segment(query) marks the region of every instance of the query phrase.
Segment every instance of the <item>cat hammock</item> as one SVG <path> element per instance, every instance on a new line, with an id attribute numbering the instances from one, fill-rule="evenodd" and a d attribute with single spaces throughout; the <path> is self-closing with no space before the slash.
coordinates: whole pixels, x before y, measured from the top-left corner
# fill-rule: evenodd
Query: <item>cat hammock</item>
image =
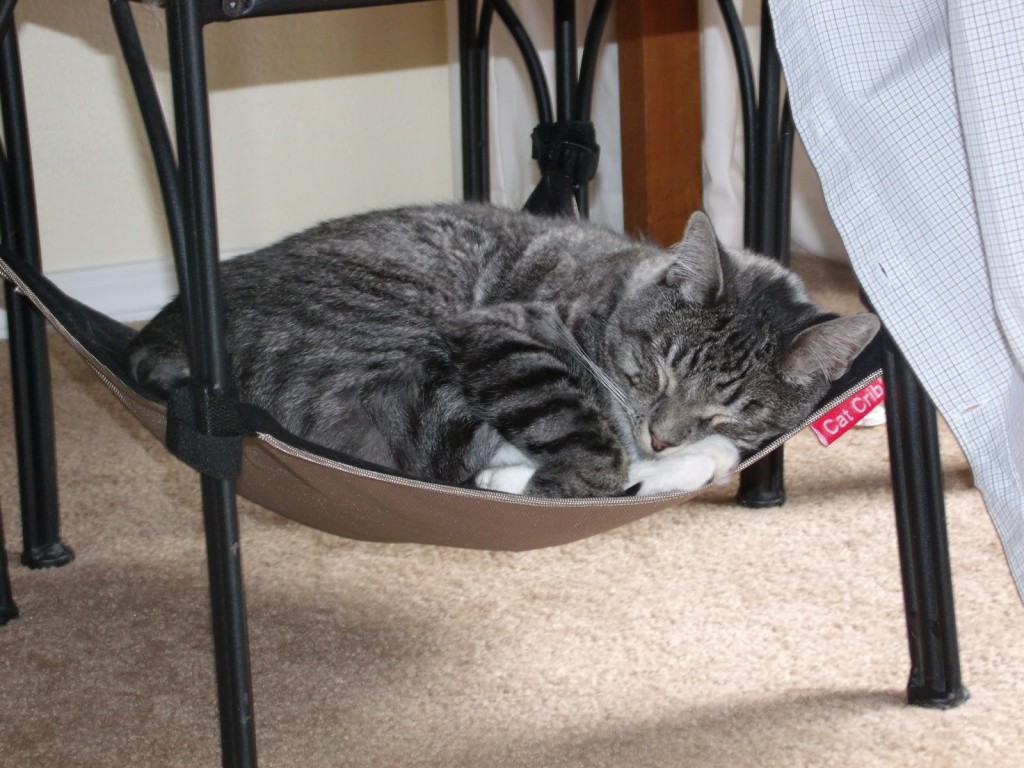
<path id="1" fill-rule="evenodd" d="M 127 370 L 125 348 L 133 331 L 64 295 L 26 260 L 3 255 L 3 273 L 29 298 L 84 357 L 121 402 L 177 456 L 212 481 L 235 482 L 241 495 L 300 523 L 348 538 L 371 541 L 423 543 L 498 550 L 523 550 L 562 544 L 590 536 L 683 502 L 695 493 L 592 499 L 543 499 L 435 484 L 400 475 L 313 445 L 287 432 L 262 410 L 232 401 L 224 360 L 211 364 L 220 309 L 215 282 L 210 276 L 216 257 L 212 227 L 202 214 L 213 210 L 211 182 L 199 161 L 208 138 L 204 101 L 193 88 L 202 82 L 201 28 L 208 22 L 249 15 L 267 15 L 339 5 L 335 1 L 304 3 L 267 1 L 244 4 L 167 2 L 172 74 L 192 68 L 191 79 L 182 80 L 178 144 L 198 165 L 177 161 L 127 0 L 110 0 L 112 16 L 153 153 L 161 185 L 182 299 L 200 385 L 175 392 L 168 404 L 137 388 Z M 490 0 L 476 14 L 475 3 L 461 2 L 460 30 L 467 60 L 480 60 L 472 51 L 484 45 L 493 13 L 501 17 L 517 43 L 535 89 L 540 122 L 533 135 L 533 154 L 541 169 L 541 181 L 526 206 L 533 211 L 555 215 L 586 213 L 585 184 L 593 177 L 599 151 L 589 116 L 596 50 L 610 1 L 598 2 L 591 19 L 574 99 L 559 98 L 557 114 L 552 108 L 538 57 L 506 0 Z M 879 375 L 880 353 L 867 354 L 833 391 L 835 396 Z M 466 155 L 464 166 L 475 174 L 467 196 L 485 197 L 485 158 Z M 486 72 L 464 60 L 472 103 L 481 103 Z M 752 465 L 791 435 L 784 435 L 745 459 L 740 468 Z M 466 132 L 481 135 L 485 127 L 478 109 Z M 571 4 L 559 3 L 560 13 L 569 21 Z M 215 384 L 212 368 L 218 368 L 224 385 Z"/>
<path id="2" fill-rule="evenodd" d="M 568 543 L 609 530 L 689 500 L 699 491 L 642 497 L 625 496 L 589 499 L 548 499 L 442 485 L 399 475 L 382 468 L 315 445 L 286 431 L 263 410 L 240 403 L 237 413 L 240 419 L 232 423 L 225 419 L 222 440 L 242 438 L 241 465 L 236 484 L 239 494 L 293 521 L 342 537 L 367 541 L 417 543 L 494 550 L 526 550 Z M 174 414 L 187 403 L 169 403 L 140 388 L 129 375 L 126 348 L 135 331 L 66 295 L 36 269 L 15 258 L 7 248 L 0 248 L 0 274 L 15 284 L 83 358 L 114 395 L 151 432 L 186 459 L 205 449 L 214 455 L 203 468 L 209 473 L 218 473 L 216 441 L 189 446 L 194 437 L 175 423 Z M 873 341 L 799 429 L 782 435 L 745 457 L 736 471 L 754 464 L 834 405 L 881 375 L 878 345 Z"/>

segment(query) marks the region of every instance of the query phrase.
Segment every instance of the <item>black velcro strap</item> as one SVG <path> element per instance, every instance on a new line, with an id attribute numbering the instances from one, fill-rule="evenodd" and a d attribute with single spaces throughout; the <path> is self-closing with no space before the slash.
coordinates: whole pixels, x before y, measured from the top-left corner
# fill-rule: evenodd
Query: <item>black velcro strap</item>
<path id="1" fill-rule="evenodd" d="M 539 184 L 531 194 L 525 206 L 526 210 L 537 214 L 579 216 L 575 201 L 575 192 L 595 177 L 600 152 L 593 124 L 589 122 L 564 120 L 555 122 L 539 124 L 532 133 L 532 156 L 538 163 L 542 176 Z"/>
<path id="2" fill-rule="evenodd" d="M 192 381 L 173 389 L 168 403 L 167 416 L 166 445 L 169 451 L 180 460 L 205 475 L 219 479 L 232 479 L 241 472 L 241 439 L 247 432 L 240 414 L 237 400 L 225 392 L 212 389 L 200 382 Z"/>
<path id="3" fill-rule="evenodd" d="M 563 120 L 555 122 L 538 124 L 532 133 L 532 157 L 537 161 L 542 173 L 554 171 L 567 178 L 573 186 L 580 186 L 592 180 L 596 174 L 599 159 L 600 149 L 596 142 L 596 132 L 592 122 Z"/>

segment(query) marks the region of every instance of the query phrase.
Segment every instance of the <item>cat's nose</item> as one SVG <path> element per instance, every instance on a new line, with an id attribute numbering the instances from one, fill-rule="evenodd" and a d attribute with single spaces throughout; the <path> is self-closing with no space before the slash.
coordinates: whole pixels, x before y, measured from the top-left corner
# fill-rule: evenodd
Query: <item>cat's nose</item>
<path id="1" fill-rule="evenodd" d="M 661 439 L 652 433 L 651 436 L 651 447 L 656 452 L 660 452 L 668 448 L 673 446 L 673 443 L 668 442 Z"/>

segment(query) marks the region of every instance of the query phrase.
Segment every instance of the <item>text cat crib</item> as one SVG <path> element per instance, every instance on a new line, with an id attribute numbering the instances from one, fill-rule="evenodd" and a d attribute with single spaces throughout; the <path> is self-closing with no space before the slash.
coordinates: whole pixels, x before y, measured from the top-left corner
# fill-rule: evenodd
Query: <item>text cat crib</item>
<path id="1" fill-rule="evenodd" d="M 11 1 L 1 2 L 4 130 L 8 156 L 4 176 L 4 275 L 17 290 L 8 289 L 13 354 L 22 396 L 18 405 L 22 441 L 35 446 L 20 452 L 30 478 L 22 480 L 22 499 L 27 509 L 26 541 L 35 565 L 56 565 L 71 559 L 57 532 L 55 482 L 46 454 L 46 369 L 39 322 L 23 301 L 32 301 L 81 353 L 127 408 L 182 459 L 201 472 L 206 524 L 225 765 L 255 763 L 254 729 L 235 500 L 236 489 L 260 503 L 308 525 L 351 538 L 516 550 L 567 543 L 685 501 L 686 496 L 548 501 L 443 487 L 382 473 L 379 469 L 327 453 L 287 434 L 262 413 L 231 400 L 217 287 L 217 251 L 202 38 L 204 24 L 241 18 L 381 4 L 335 0 L 168 0 L 166 7 L 175 96 L 178 155 L 175 159 L 126 0 L 109 2 L 157 162 L 180 283 L 191 319 L 190 340 L 199 386 L 177 392 L 169 407 L 137 391 L 127 378 L 122 354 L 131 330 L 62 295 L 39 273 L 30 167 Z M 542 166 L 542 181 L 528 205 L 551 213 L 586 207 L 585 184 L 594 173 L 597 152 L 588 116 L 594 58 L 609 0 L 597 2 L 577 83 L 571 66 L 575 19 L 572 1 L 555 0 L 555 21 L 559 28 L 557 115 L 553 109 L 531 47 L 507 1 L 459 1 L 466 197 L 486 198 L 486 42 L 493 13 L 499 13 L 523 52 L 536 90 L 541 127 L 535 135 L 535 152 Z M 912 554 L 904 551 L 905 577 L 940 585 L 938 599 L 933 591 L 908 602 L 916 690 L 921 700 L 949 703 L 961 695 L 951 611 L 943 613 L 941 585 L 949 580 L 941 562 L 906 566 Z M 883 356 L 875 343 L 832 394 L 859 387 L 877 375 Z M 927 611 L 940 611 L 954 644 L 936 646 L 914 635 Z M 778 114 L 767 110 L 756 127 L 768 148 L 775 142 Z M 777 101 L 777 62 L 774 76 L 763 79 L 762 105 Z M 762 459 L 789 436 L 781 436 L 742 464 L 764 468 Z M 762 225 L 786 216 L 784 206 L 762 215 Z M 901 394 L 893 396 L 890 376 L 890 402 L 899 417 Z M 896 369 L 892 351 L 885 352 L 887 374 Z M 762 197 L 785 200 L 785 173 L 780 194 Z M 771 189 L 771 173 L 762 173 L 761 182 Z M 773 168 L 775 157 L 761 152 Z M 788 135 L 783 118 L 783 147 Z"/>

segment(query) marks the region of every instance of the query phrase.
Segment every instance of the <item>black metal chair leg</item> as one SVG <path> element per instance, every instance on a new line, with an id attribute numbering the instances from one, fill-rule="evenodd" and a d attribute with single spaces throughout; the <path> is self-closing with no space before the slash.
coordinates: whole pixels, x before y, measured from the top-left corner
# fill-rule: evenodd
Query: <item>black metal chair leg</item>
<path id="1" fill-rule="evenodd" d="M 212 398 L 231 389 L 230 369 L 225 342 L 223 310 L 220 299 L 218 255 L 211 148 L 203 40 L 203 24 L 198 3 L 182 0 L 168 4 L 168 36 L 174 94 L 182 196 L 186 215 L 186 238 L 191 259 L 187 285 L 181 288 L 192 296 L 187 305 L 194 311 L 188 339 L 194 373 L 202 394 Z M 256 766 L 255 728 L 246 611 L 242 574 L 234 477 L 214 477 L 203 473 L 201 480 L 215 649 L 223 766 Z M 206 435 L 211 434 L 210 413 L 197 406 L 196 422 Z"/>
<path id="2" fill-rule="evenodd" d="M 21 562 L 32 568 L 54 567 L 68 564 L 75 555 L 60 539 L 53 413 L 49 366 L 43 318 L 8 284 L 5 288 L 9 333 L 13 395 L 24 545 Z M 0 22 L 7 30 L 0 44 L 0 96 L 6 152 L 2 170 L 2 222 L 4 241 L 18 257 L 38 266 L 40 259 L 39 241 L 25 103 L 16 31 L 10 16 L 9 2 L 4 9 L 5 17 Z"/>
<path id="3" fill-rule="evenodd" d="M 955 706 L 966 700 L 968 693 L 962 683 L 949 558 L 936 415 L 934 407 L 901 354 L 886 333 L 883 346 L 883 361 L 886 390 L 886 411 L 899 550 L 903 583 L 911 666 L 907 695 L 909 704 L 943 708 Z"/>
<path id="4" fill-rule="evenodd" d="M 761 157 L 760 168 L 754 176 L 763 184 L 759 194 L 760 211 L 755 218 L 755 243 L 760 244 L 762 252 L 785 265 L 789 264 L 789 249 L 792 155 L 794 139 L 794 129 L 788 98 L 783 103 L 781 120 L 777 120 L 775 109 L 770 111 L 759 123 L 758 134 L 771 133 L 767 140 L 763 139 L 759 151 L 767 156 L 767 163 Z M 736 502 L 746 507 L 759 508 L 779 506 L 785 502 L 784 473 L 784 447 L 779 448 L 741 473 Z M 780 71 L 776 55 L 773 63 L 768 66 L 769 78 L 761 84 L 778 98 Z M 775 126 L 778 121 L 778 130 L 767 130 L 762 126 Z M 772 31 L 768 24 L 766 35 L 771 39 Z"/>
<path id="5" fill-rule="evenodd" d="M 894 497 L 911 661 L 908 700 L 912 704 L 937 707 L 956 706 L 968 697 L 961 680 L 934 406 L 887 335 L 884 346 L 884 375 Z M 755 91 L 750 54 L 732 0 L 718 0 L 735 55 L 740 84 L 746 156 L 744 244 L 788 263 L 790 177 L 794 128 L 788 100 L 784 102 L 780 121 L 777 110 L 780 97 L 780 68 L 767 1 L 762 4 L 762 46 L 760 95 Z M 743 472 L 737 502 L 754 507 L 772 506 L 784 502 L 783 456 L 778 451 Z"/>
<path id="6" fill-rule="evenodd" d="M 783 242 L 779 236 L 780 223 L 788 219 L 790 173 L 783 163 L 789 160 L 792 144 L 792 127 L 788 109 L 784 110 L 780 126 L 781 72 L 767 1 L 762 4 L 761 56 L 758 91 L 755 87 L 751 59 L 739 17 L 731 0 L 718 0 L 733 48 L 740 84 L 744 132 L 745 166 L 744 246 L 784 262 L 788 261 L 788 242 Z M 737 503 L 751 507 L 770 507 L 785 503 L 783 449 L 780 448 L 741 473 Z"/>
<path id="7" fill-rule="evenodd" d="M 0 628 L 9 621 L 18 617 L 19 612 L 13 598 L 10 582 L 8 565 L 2 520 L 0 518 Z"/>

